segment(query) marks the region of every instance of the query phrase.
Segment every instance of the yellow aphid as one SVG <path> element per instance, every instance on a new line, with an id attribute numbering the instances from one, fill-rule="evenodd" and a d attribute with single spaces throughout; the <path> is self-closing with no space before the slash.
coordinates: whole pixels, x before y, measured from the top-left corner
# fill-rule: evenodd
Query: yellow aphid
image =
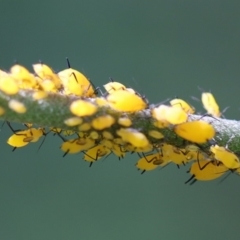
<path id="1" fill-rule="evenodd" d="M 101 145 L 108 147 L 110 150 L 112 148 L 114 144 L 111 140 L 104 139 L 101 141 Z"/>
<path id="2" fill-rule="evenodd" d="M 165 161 L 159 153 L 154 153 L 152 154 L 146 155 L 145 154 L 143 158 L 140 158 L 136 164 L 136 166 L 139 170 L 143 170 L 142 171 L 141 175 L 142 174 L 146 171 L 150 171 L 156 169 L 156 168 L 161 166 L 162 167 L 168 164 L 170 162 Z"/>
<path id="3" fill-rule="evenodd" d="M 89 138 L 97 140 L 98 138 L 99 140 L 99 136 L 100 137 L 98 132 L 94 131 L 91 131 L 89 135 Z"/>
<path id="4" fill-rule="evenodd" d="M 62 129 L 60 128 L 50 127 L 50 132 L 51 130 L 54 134 L 54 135 L 58 134 L 62 132 Z"/>
<path id="5" fill-rule="evenodd" d="M 44 90 L 42 91 L 51 92 L 58 92 L 59 89 L 56 88 L 56 86 L 52 80 L 48 79 L 42 79 L 38 77 L 36 77 L 36 79 L 40 87 L 40 89 Z"/>
<path id="6" fill-rule="evenodd" d="M 160 126 L 162 122 L 163 126 L 164 126 L 166 122 L 166 126 L 167 125 L 170 123 L 167 121 L 165 115 L 166 117 L 167 111 L 168 111 L 170 107 L 166 105 L 161 105 L 153 109 L 152 110 L 152 117 L 156 119 L 160 124 Z M 159 127 L 161 128 L 161 126 Z"/>
<path id="7" fill-rule="evenodd" d="M 164 162 L 163 161 L 161 158 L 161 156 L 157 153 L 158 154 L 153 154 L 147 155 L 139 159 L 137 163 L 136 162 L 136 167 L 140 170 L 142 170 L 141 174 L 142 174 L 146 171 L 150 171 L 155 169 L 160 166 L 157 165 L 159 165 Z M 156 161 L 160 164 L 155 164 L 154 161 Z"/>
<path id="8" fill-rule="evenodd" d="M 112 81 L 104 85 L 103 86 L 108 93 L 110 94 L 114 92 L 115 91 L 122 90 L 126 90 L 126 87 L 122 84 L 118 82 Z"/>
<path id="9" fill-rule="evenodd" d="M 214 145 L 210 147 L 210 151 L 214 154 L 214 158 L 225 165 L 228 169 L 236 169 L 240 168 L 240 162 L 238 157 L 232 152 L 227 148 L 218 146 L 219 145 Z"/>
<path id="10" fill-rule="evenodd" d="M 121 136 L 122 140 L 131 144 L 135 147 L 138 148 L 143 148 L 149 145 L 149 142 L 147 138 L 144 134 L 140 132 L 135 129 L 131 128 L 122 128 L 118 130 L 117 131 L 117 135 Z"/>
<path id="11" fill-rule="evenodd" d="M 207 154 L 206 154 L 200 150 L 198 146 L 194 145 L 187 145 L 185 148 L 185 152 L 186 158 L 188 162 L 193 160 L 197 160 L 201 161 L 203 160 L 207 160 L 208 157 Z"/>
<path id="12" fill-rule="evenodd" d="M 33 64 L 33 68 L 35 72 L 38 76 L 43 82 L 43 84 L 45 80 L 49 80 L 50 81 L 54 84 L 54 88 L 52 89 L 58 89 L 60 88 L 62 84 L 60 79 L 56 73 L 48 66 L 44 64 L 40 63 L 36 64 Z"/>
<path id="13" fill-rule="evenodd" d="M 216 179 L 220 177 L 225 173 L 226 173 L 228 169 L 222 164 L 219 165 L 212 161 L 204 160 L 200 161 L 198 161 L 193 163 L 189 171 L 192 176 L 191 175 L 190 179 L 185 182 L 186 183 L 190 182 L 191 180 L 193 181 L 189 184 L 192 184 L 198 180 L 201 181 L 208 181 Z"/>
<path id="14" fill-rule="evenodd" d="M 111 150 L 103 145 L 99 144 L 101 145 L 98 145 L 92 148 L 85 152 L 84 156 L 84 160 L 90 162 L 90 168 L 92 164 L 92 163 L 105 156 L 109 155 L 111 152 Z"/>
<path id="15" fill-rule="evenodd" d="M 48 95 L 48 93 L 44 91 L 37 91 L 35 92 L 34 92 L 32 96 L 34 100 L 40 100 L 46 98 Z"/>
<path id="16" fill-rule="evenodd" d="M 112 134 L 113 133 L 111 133 L 107 131 L 103 131 L 102 134 L 103 138 L 107 139 L 111 139 L 110 140 L 114 138 Z"/>
<path id="17" fill-rule="evenodd" d="M 8 104 L 9 108 L 18 113 L 22 114 L 26 112 L 27 110 L 27 109 L 24 104 L 16 100 L 12 99 L 13 100 L 10 100 Z"/>
<path id="18" fill-rule="evenodd" d="M 75 115 L 80 117 L 89 116 L 93 115 L 97 110 L 97 106 L 90 102 L 83 100 L 76 100 L 72 102 L 70 106 L 70 111 Z"/>
<path id="19" fill-rule="evenodd" d="M 83 131 L 87 131 L 91 129 L 91 127 L 90 123 L 84 123 L 78 127 L 78 129 L 80 132 Z"/>
<path id="20" fill-rule="evenodd" d="M 108 105 L 108 103 L 106 99 L 102 97 L 97 97 L 99 98 L 95 98 L 95 103 L 99 106 L 104 106 Z"/>
<path id="21" fill-rule="evenodd" d="M 187 159 L 186 155 L 184 153 L 184 149 L 182 149 L 176 148 L 176 147 L 169 144 L 162 144 L 161 147 L 162 155 L 162 159 L 166 162 L 170 162 L 170 161 L 174 163 L 179 167 L 179 165 L 187 163 L 188 160 Z"/>
<path id="22" fill-rule="evenodd" d="M 27 146 L 25 145 L 29 144 L 28 137 L 27 132 L 28 134 L 27 130 L 22 130 L 24 131 L 19 131 L 14 134 L 11 136 L 10 137 L 7 141 L 7 143 L 15 148 L 20 147 Z"/>
<path id="23" fill-rule="evenodd" d="M 177 98 L 174 98 L 176 99 L 172 99 L 170 102 L 170 105 L 175 108 L 180 108 L 184 110 L 187 114 L 193 114 L 195 111 L 196 110 L 185 101 L 181 99 Z"/>
<path id="24" fill-rule="evenodd" d="M 72 117 L 70 118 L 69 118 L 65 120 L 64 119 L 64 123 L 68 126 L 75 126 L 80 125 L 83 121 L 83 119 L 79 117 Z"/>
<path id="25" fill-rule="evenodd" d="M 188 118 L 188 114 L 181 108 L 170 107 L 166 114 L 166 121 L 170 123 L 171 124 L 175 125 L 176 124 L 180 124 L 186 122 Z"/>
<path id="26" fill-rule="evenodd" d="M 21 147 L 25 146 L 31 142 L 37 142 L 41 136 L 42 137 L 45 134 L 43 130 L 44 129 L 39 128 L 39 129 L 34 128 L 30 128 L 30 129 L 19 131 L 17 131 L 8 139 L 7 143 L 15 148 L 20 147 Z"/>
<path id="27" fill-rule="evenodd" d="M 8 76 L 8 73 L 0 69 L 0 78 Z"/>
<path id="28" fill-rule="evenodd" d="M 61 150 L 66 153 L 64 153 L 63 157 L 67 155 L 68 153 L 73 154 L 77 153 L 81 151 L 87 150 L 91 148 L 95 145 L 95 141 L 91 139 L 87 138 L 78 138 L 74 139 L 68 140 L 64 142 L 63 143 L 61 146 Z"/>
<path id="29" fill-rule="evenodd" d="M 0 90 L 9 95 L 13 95 L 17 93 L 18 93 L 19 89 L 17 82 L 11 77 L 9 76 L 4 77 L 0 78 Z"/>
<path id="30" fill-rule="evenodd" d="M 4 115 L 5 111 L 5 109 L 4 108 L 0 106 L 0 116 Z"/>
<path id="31" fill-rule="evenodd" d="M 143 147 L 135 147 L 135 146 L 131 144 L 128 144 L 124 147 L 126 147 L 126 150 L 132 153 L 136 152 L 137 153 L 149 152 L 153 151 L 154 148 L 152 144 L 148 144 L 147 146 Z"/>
<path id="32" fill-rule="evenodd" d="M 179 136 L 187 140 L 192 142 L 201 144 L 206 143 L 208 140 L 212 139 L 215 135 L 215 130 L 213 126 L 211 124 L 206 122 L 202 120 L 195 120 L 195 121 L 183 123 L 175 126 L 174 129 L 175 133 Z"/>
<path id="33" fill-rule="evenodd" d="M 101 116 L 97 117 L 94 119 L 93 119 L 91 124 L 93 128 L 98 130 L 102 130 L 106 128 L 108 128 L 112 126 L 114 124 L 115 120 L 111 115 L 104 115 L 106 116 Z"/>
<path id="34" fill-rule="evenodd" d="M 44 130 L 41 128 L 35 129 L 37 128 L 33 128 L 29 129 L 32 135 L 32 140 L 29 142 L 37 142 L 41 136 L 42 137 L 44 134 L 45 136 Z"/>
<path id="35" fill-rule="evenodd" d="M 219 107 L 212 93 L 207 92 L 203 92 L 202 95 L 201 99 L 202 101 L 203 106 L 206 110 L 208 114 L 212 115 L 214 117 L 220 117 L 221 115 L 221 111 L 220 113 Z"/>
<path id="36" fill-rule="evenodd" d="M 68 68 L 58 73 L 58 75 L 60 78 L 62 82 L 64 89 L 64 93 L 67 94 L 74 94 L 78 96 L 91 97 L 95 97 L 94 89 L 93 89 L 92 85 L 88 79 L 80 72 L 74 69 L 70 68 Z"/>
<path id="37" fill-rule="evenodd" d="M 112 148 L 110 148 L 114 155 L 115 154 L 119 159 L 120 160 L 122 158 L 124 158 L 126 154 L 126 148 L 122 146 L 117 144 L 113 144 Z"/>
<path id="38" fill-rule="evenodd" d="M 172 124 L 180 124 L 186 122 L 188 118 L 188 114 L 181 108 L 169 106 L 164 105 L 160 105 L 159 107 L 153 109 L 152 112 L 153 117 L 157 120 L 164 123 L 166 122 Z"/>
<path id="39" fill-rule="evenodd" d="M 24 125 L 28 128 L 32 128 L 33 127 L 33 123 L 24 123 Z"/>
<path id="40" fill-rule="evenodd" d="M 171 125 L 169 124 L 171 123 L 169 123 L 165 121 L 159 121 L 155 120 L 157 121 L 153 122 L 153 125 L 158 128 L 165 128 Z"/>
<path id="41" fill-rule="evenodd" d="M 148 135 L 156 139 L 163 139 L 164 137 L 164 135 L 160 132 L 156 130 L 150 130 L 148 133 Z"/>
<path id="42" fill-rule="evenodd" d="M 115 91 L 108 95 L 107 98 L 106 98 L 111 108 L 112 108 L 118 111 L 129 112 L 134 112 L 138 111 L 143 110 L 147 107 L 147 104 L 145 100 L 138 95 L 134 93 L 132 93 L 128 91 L 122 90 L 117 90 L 119 91 Z"/>
<path id="43" fill-rule="evenodd" d="M 17 82 L 19 87 L 23 89 L 34 89 L 36 87 L 37 83 L 37 82 L 33 75 L 24 67 L 20 65 L 16 64 L 17 65 L 12 66 L 10 70 L 10 74 Z"/>
<path id="44" fill-rule="evenodd" d="M 127 143 L 121 138 L 116 138 L 116 136 L 113 140 L 114 143 L 121 145 L 125 145 Z"/>
<path id="45" fill-rule="evenodd" d="M 62 132 L 64 136 L 70 136 L 76 133 L 75 131 L 71 130 L 63 130 Z M 79 133 L 78 135 L 81 137 Z"/>
<path id="46" fill-rule="evenodd" d="M 126 117 L 120 117 L 118 120 L 118 124 L 119 124 L 125 127 L 129 127 L 133 124 L 132 123 L 131 119 L 130 119 Z"/>

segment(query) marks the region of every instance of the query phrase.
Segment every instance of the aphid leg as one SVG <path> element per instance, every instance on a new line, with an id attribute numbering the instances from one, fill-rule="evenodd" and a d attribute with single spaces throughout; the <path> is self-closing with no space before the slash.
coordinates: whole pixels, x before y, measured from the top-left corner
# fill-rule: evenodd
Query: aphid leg
<path id="1" fill-rule="evenodd" d="M 63 142 L 64 142 L 68 141 L 58 132 L 55 133 L 61 138 Z"/>
<path id="2" fill-rule="evenodd" d="M 69 149 L 63 154 L 63 158 L 64 157 L 69 153 Z"/>
<path id="3" fill-rule="evenodd" d="M 185 184 L 189 183 L 193 178 L 196 182 L 195 175 L 192 175 L 185 183 Z"/>
<path id="4" fill-rule="evenodd" d="M 198 179 L 193 179 L 193 181 L 189 184 L 192 185 L 197 181 L 197 180 Z"/>
<path id="5" fill-rule="evenodd" d="M 202 170 L 208 165 L 211 163 L 213 162 L 211 161 L 207 162 L 206 164 L 201 167 L 200 165 L 199 158 L 199 150 L 197 153 L 197 159 L 198 165 L 200 170 Z"/>

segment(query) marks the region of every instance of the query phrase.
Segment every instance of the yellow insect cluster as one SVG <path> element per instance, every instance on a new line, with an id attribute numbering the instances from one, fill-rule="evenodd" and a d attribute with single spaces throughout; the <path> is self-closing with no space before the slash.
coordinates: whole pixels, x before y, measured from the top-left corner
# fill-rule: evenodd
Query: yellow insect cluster
<path id="1" fill-rule="evenodd" d="M 228 171 L 240 173 L 240 162 L 238 156 L 228 149 L 228 146 L 218 146 L 214 140 L 216 132 L 212 124 L 204 120 L 204 116 L 196 120 L 191 120 L 190 116 L 195 113 L 195 109 L 182 99 L 177 98 L 173 99 L 167 104 L 149 105 L 147 99 L 131 88 L 126 87 L 121 83 L 112 80 L 104 85 L 105 93 L 99 88 L 95 88 L 89 79 L 80 72 L 71 68 L 68 61 L 68 68 L 57 73 L 44 63 L 33 64 L 34 73 L 30 73 L 26 68 L 18 64 L 11 67 L 9 72 L 0 70 L 0 91 L 11 97 L 8 103 L 8 109 L 19 114 L 25 114 L 28 110 L 24 103 L 14 98 L 20 90 L 26 90 L 32 92 L 32 101 L 40 101 L 48 98 L 51 93 L 75 96 L 69 107 L 71 115 L 62 121 L 68 129 L 72 126 L 74 130 L 65 130 L 54 126 L 48 129 L 40 126 L 35 127 L 30 123 L 25 123 L 23 129 L 15 131 L 9 122 L 6 122 L 13 133 L 6 142 L 15 149 L 26 146 L 31 143 L 36 142 L 43 136 L 42 144 L 48 134 L 52 133 L 62 139 L 61 149 L 64 157 L 69 154 L 83 153 L 83 159 L 91 164 L 112 154 L 117 156 L 119 160 L 125 157 L 127 153 L 137 153 L 140 159 L 136 163 L 137 169 L 141 170 L 141 173 L 163 167 L 171 163 L 178 165 L 176 166 L 190 164 L 190 179 L 185 182 L 193 184 L 196 180 L 203 181 L 213 180 L 220 177 Z M 213 95 L 208 92 L 202 92 L 202 102 L 208 116 L 220 117 L 221 113 Z M 166 130 L 174 132 L 176 136 L 184 147 L 178 147 L 170 144 Z M 149 127 L 143 129 L 139 123 L 144 120 L 146 125 L 146 111 L 150 115 L 149 122 Z M 4 116 L 6 109 L 0 105 L 0 116 Z M 207 149 L 204 145 L 208 145 Z"/>

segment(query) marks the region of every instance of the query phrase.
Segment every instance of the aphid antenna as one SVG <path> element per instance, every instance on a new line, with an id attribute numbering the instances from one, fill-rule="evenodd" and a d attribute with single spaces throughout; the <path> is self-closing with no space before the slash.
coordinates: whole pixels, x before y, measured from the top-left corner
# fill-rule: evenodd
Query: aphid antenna
<path id="1" fill-rule="evenodd" d="M 109 77 L 110 82 L 114 82 L 114 79 L 111 77 Z"/>
<path id="2" fill-rule="evenodd" d="M 134 76 L 133 78 L 132 76 L 132 80 L 133 82 L 136 87 L 137 89 L 139 85 Z"/>
<path id="3" fill-rule="evenodd" d="M 169 162 L 165 165 L 163 167 L 159 168 L 159 172 L 160 171 L 166 167 L 171 163 L 171 161 Z"/>
<path id="4" fill-rule="evenodd" d="M 94 93 L 97 94 L 98 94 L 98 91 L 101 95 L 102 96 L 106 96 L 106 94 L 104 94 L 99 86 L 95 88 Z M 92 83 L 92 85 L 93 85 L 93 84 Z"/>
<path id="5" fill-rule="evenodd" d="M 218 184 L 220 184 L 228 178 L 232 172 L 231 173 L 231 169 L 228 174 L 219 181 Z M 227 172 L 226 170 L 225 172 Z M 222 171 L 221 173 L 223 173 Z M 220 174 L 219 172 L 218 174 Z"/>
<path id="6" fill-rule="evenodd" d="M 151 104 L 150 106 L 155 108 L 158 107 L 163 104 L 171 100 L 171 98 L 169 98 L 165 99 L 165 100 L 160 102 L 160 103 L 155 104 Z"/>
<path id="7" fill-rule="evenodd" d="M 103 161 L 107 158 L 112 154 L 111 150 L 110 153 L 109 153 L 104 157 L 102 161 Z"/>
<path id="8" fill-rule="evenodd" d="M 194 96 L 191 96 L 191 100 L 192 98 L 195 102 L 196 101 L 200 102 L 200 99 Z"/>
<path id="9" fill-rule="evenodd" d="M 198 120 L 203 119 L 201 118 L 207 117 L 212 118 L 218 121 L 222 121 L 221 120 L 211 115 L 211 114 L 206 113 L 202 115 Z"/>
<path id="10" fill-rule="evenodd" d="M 3 127 L 6 121 L 4 120 L 1 126 L 0 130 L 2 130 Z"/>
<path id="11" fill-rule="evenodd" d="M 203 92 L 207 92 L 205 89 L 199 86 L 198 85 L 199 92 L 200 90 L 203 94 Z M 207 91 L 211 93 L 211 90 Z"/>
<path id="12" fill-rule="evenodd" d="M 228 145 L 235 136 L 233 135 L 232 135 L 227 142 L 225 148 L 229 150 Z"/>
<path id="13" fill-rule="evenodd" d="M 41 143 L 38 148 L 36 153 L 38 153 L 38 152 L 42 146 L 45 141 L 46 137 L 47 134 L 43 132 L 43 135 L 44 137 Z"/>
<path id="14" fill-rule="evenodd" d="M 136 92 L 136 96 L 137 95 L 143 99 L 146 103 L 148 106 L 149 104 L 149 103 L 148 99 L 147 99 L 145 94 L 142 94 L 142 91 L 138 92 L 139 91 L 134 91 Z M 138 83 L 134 77 L 132 77 L 132 80 L 137 88 L 138 88 L 139 84 Z"/>
<path id="15" fill-rule="evenodd" d="M 221 116 L 224 118 L 226 117 L 223 115 L 230 107 L 231 106 L 228 106 L 224 108 L 221 112 Z"/>

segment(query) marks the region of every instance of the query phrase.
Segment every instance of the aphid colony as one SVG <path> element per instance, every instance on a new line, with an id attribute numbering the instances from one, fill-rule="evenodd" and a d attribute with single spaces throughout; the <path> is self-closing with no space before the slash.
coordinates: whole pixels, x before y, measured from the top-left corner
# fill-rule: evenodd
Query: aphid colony
<path id="1" fill-rule="evenodd" d="M 119 160 L 125 157 L 127 153 L 138 153 L 139 159 L 136 164 L 137 169 L 141 170 L 141 173 L 163 167 L 171 163 L 176 164 L 177 167 L 188 164 L 190 167 L 189 172 L 192 176 L 185 182 L 193 184 L 196 180 L 203 181 L 213 180 L 220 177 L 227 172 L 240 173 L 240 162 L 238 156 L 228 149 L 228 146 L 218 146 L 214 139 L 216 132 L 213 126 L 202 117 L 196 120 L 190 120 L 190 115 L 194 113 L 195 109 L 182 99 L 177 98 L 173 99 L 167 104 L 149 105 L 147 99 L 131 88 L 128 88 L 122 84 L 111 79 L 109 83 L 104 85 L 105 92 L 93 86 L 90 80 L 77 70 L 71 68 L 68 60 L 68 69 L 56 73 L 48 66 L 42 63 L 33 64 L 34 73 L 30 73 L 26 68 L 17 64 L 11 67 L 9 72 L 0 70 L 0 91 L 11 97 L 8 103 L 8 108 L 19 114 L 25 114 L 28 110 L 24 103 L 14 98 L 20 90 L 31 90 L 33 101 L 40 101 L 48 98 L 48 95 L 53 93 L 66 95 L 77 96 L 70 104 L 69 109 L 71 116 L 63 120 L 63 124 L 70 130 L 54 127 L 48 129 L 40 126 L 36 127 L 30 123 L 25 123 L 23 128 L 16 131 L 8 121 L 7 124 L 13 133 L 6 142 L 14 149 L 24 147 L 43 138 L 40 147 L 49 133 L 63 139 L 60 148 L 63 152 L 63 157 L 69 154 L 83 153 L 83 159 L 91 165 L 95 162 L 112 154 L 117 156 Z M 202 102 L 208 116 L 220 117 L 221 113 L 214 97 L 210 92 L 202 92 Z M 139 121 L 144 120 L 146 110 L 150 112 L 151 117 L 148 130 L 142 130 L 132 116 L 139 115 Z M 166 130 L 174 131 L 184 147 L 179 147 L 171 145 L 166 134 Z M 0 116 L 4 117 L 6 109 L 0 105 Z"/>

